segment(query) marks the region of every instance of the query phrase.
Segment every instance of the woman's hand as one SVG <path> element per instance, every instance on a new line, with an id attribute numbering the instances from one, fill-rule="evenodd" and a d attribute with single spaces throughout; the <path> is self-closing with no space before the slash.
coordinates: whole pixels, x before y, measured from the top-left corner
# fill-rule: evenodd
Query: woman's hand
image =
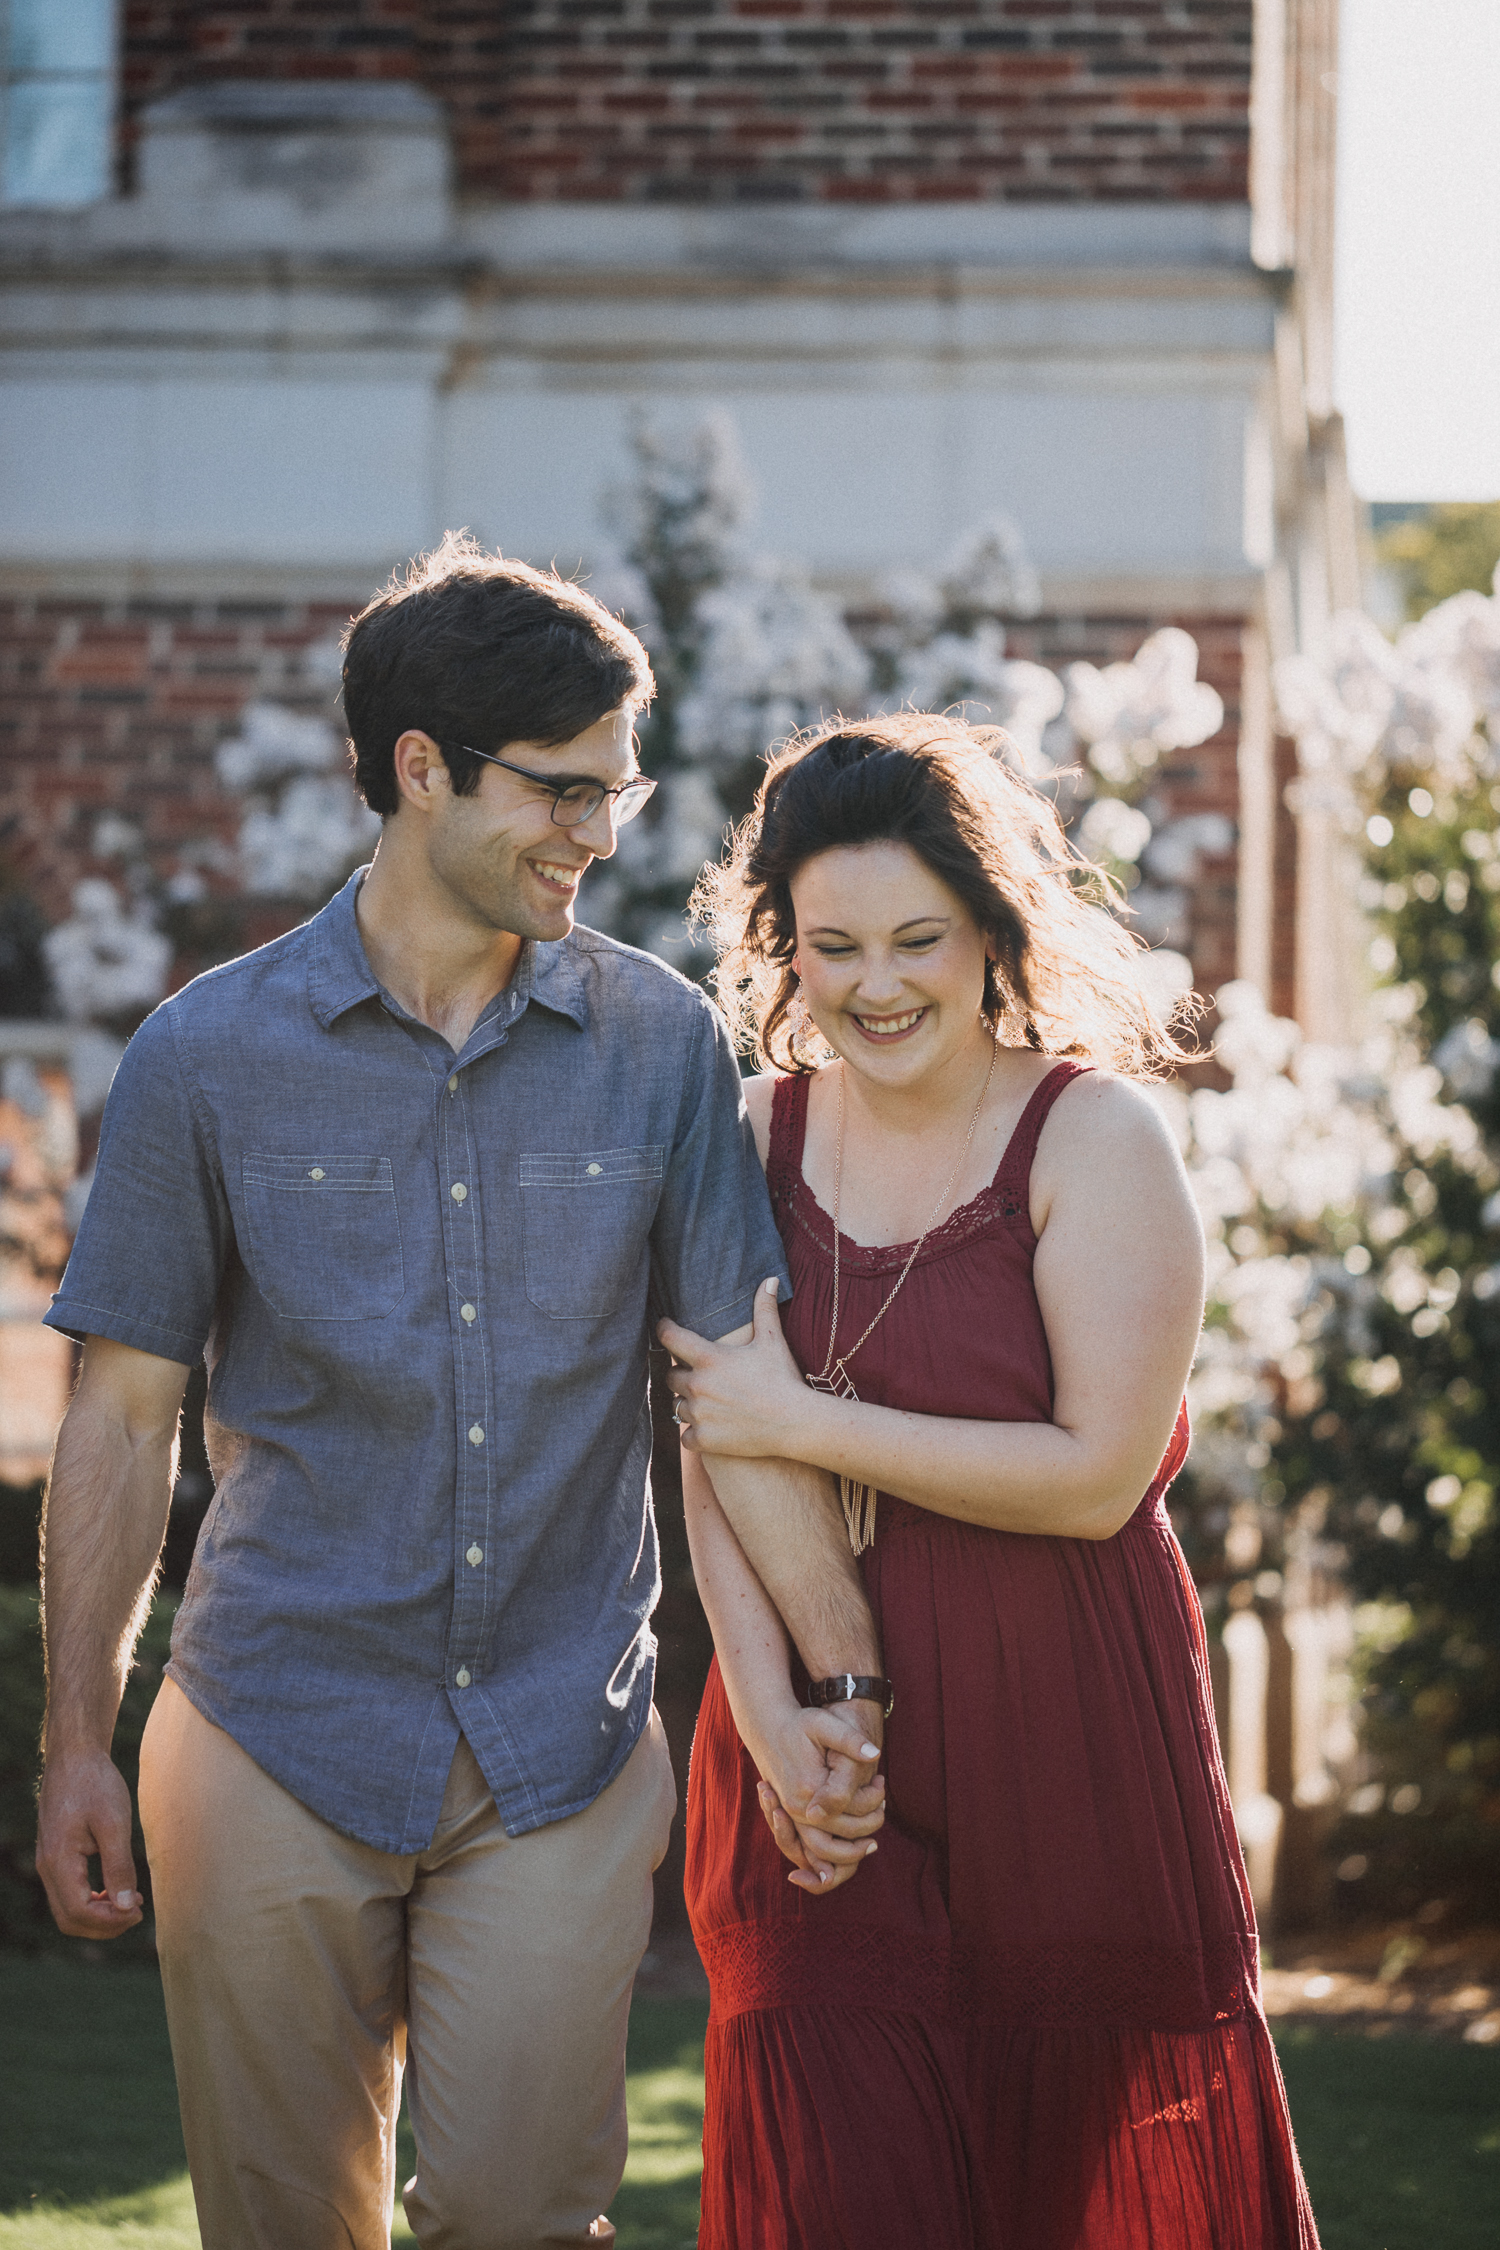
<path id="1" fill-rule="evenodd" d="M 792 1705 L 771 1733 L 756 1742 L 752 1753 L 761 1777 L 759 1802 L 779 1847 L 793 1864 L 792 1881 L 818 1895 L 848 1880 L 873 1847 L 873 1839 L 884 1820 L 885 1782 L 875 1765 L 880 1752 L 860 1714 L 847 1705 L 819 1710 Z"/>
<path id="2" fill-rule="evenodd" d="M 685 1446 L 705 1454 L 744 1458 L 799 1457 L 792 1439 L 797 1418 L 805 1409 L 810 1395 L 782 1334 L 777 1302 L 778 1284 L 773 1277 L 755 1294 L 752 1338 L 740 1344 L 713 1344 L 668 1319 L 658 1323 L 658 1338 L 676 1361 L 667 1378 L 677 1402 L 675 1413 Z"/>
<path id="3" fill-rule="evenodd" d="M 794 1864 L 788 1882 L 817 1896 L 827 1895 L 850 1879 L 864 1859 L 879 1849 L 874 1837 L 860 1841 L 839 1839 L 822 1830 L 794 1822 L 781 1805 L 770 1785 L 762 1779 L 757 1790 L 761 1809 L 780 1851 Z"/>

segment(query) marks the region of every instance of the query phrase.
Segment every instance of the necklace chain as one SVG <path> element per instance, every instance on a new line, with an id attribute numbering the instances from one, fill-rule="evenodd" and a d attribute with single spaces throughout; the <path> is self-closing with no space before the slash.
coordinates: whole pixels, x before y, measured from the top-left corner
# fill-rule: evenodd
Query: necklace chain
<path id="1" fill-rule="evenodd" d="M 836 1141 L 833 1221 L 834 1237 L 834 1269 L 832 1310 L 828 1348 L 823 1367 L 818 1376 L 808 1375 L 804 1378 L 811 1387 L 826 1390 L 847 1398 L 856 1396 L 847 1363 L 857 1354 L 887 1312 L 912 1269 L 922 1247 L 948 1201 L 973 1140 L 992 1078 L 998 1052 L 998 1042 L 992 1038 L 989 1066 L 961 1148 L 924 1229 L 915 1242 L 891 1290 L 857 1341 L 835 1360 L 840 1298 L 841 1258 L 840 1214 L 844 1133 L 844 1062 L 840 1058 Z"/>

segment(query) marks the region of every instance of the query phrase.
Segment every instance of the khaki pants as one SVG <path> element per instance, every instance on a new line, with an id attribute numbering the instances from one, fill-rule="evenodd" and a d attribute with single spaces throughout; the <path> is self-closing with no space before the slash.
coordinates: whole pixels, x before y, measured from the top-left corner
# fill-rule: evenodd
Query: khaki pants
<path id="1" fill-rule="evenodd" d="M 511 1840 L 470 1750 L 460 1742 L 431 1848 L 410 1857 L 385 1853 L 339 1834 L 277 1785 L 222 1731 L 203 1718 L 169 1678 L 162 1686 L 142 1743 L 140 1792 L 172 2049 L 204 2250 L 386 2250 L 394 2190 L 396 2124 L 404 2066 L 418 2166 L 403 2195 L 409 2221 L 424 2250 L 530 2250 L 614 2240 L 603 2212 L 617 2190 L 625 2161 L 624 2049 L 632 1981 L 650 1931 L 651 1875 L 665 1850 L 676 1799 L 663 1730 L 656 1714 L 617 1780 L 582 1814 Z"/>

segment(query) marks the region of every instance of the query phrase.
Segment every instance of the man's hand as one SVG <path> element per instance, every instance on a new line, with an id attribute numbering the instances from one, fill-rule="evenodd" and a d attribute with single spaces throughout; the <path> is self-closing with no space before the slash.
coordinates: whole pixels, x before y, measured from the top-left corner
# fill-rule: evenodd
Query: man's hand
<path id="1" fill-rule="evenodd" d="M 876 1847 L 875 1837 L 885 1818 L 885 1781 L 876 1769 L 879 1749 L 859 1715 L 872 1712 L 879 1728 L 879 1706 L 799 1711 L 762 1753 L 759 1801 L 777 1845 L 794 1866 L 789 1882 L 822 1896 L 846 1882 Z"/>
<path id="2" fill-rule="evenodd" d="M 142 1900 L 131 1850 L 131 1804 L 125 1781 L 107 1756 L 95 1752 L 48 1758 L 40 1798 L 36 1863 L 58 1928 L 66 1935 L 98 1939 L 114 1938 L 142 1921 Z M 103 1888 L 91 1890 L 87 1867 L 91 1854 L 100 1858 Z"/>
<path id="3" fill-rule="evenodd" d="M 880 1748 L 879 1736 L 866 1731 L 847 1704 L 836 1709 L 789 1708 L 789 1714 L 757 1747 L 757 1762 L 764 1780 L 770 1783 L 784 1807 L 799 1821 L 840 1834 L 840 1822 L 851 1817 L 863 1822 L 872 1805 L 883 1801 L 884 1781 L 877 1771 Z M 862 1825 L 850 1833 L 867 1834 L 873 1831 Z"/>

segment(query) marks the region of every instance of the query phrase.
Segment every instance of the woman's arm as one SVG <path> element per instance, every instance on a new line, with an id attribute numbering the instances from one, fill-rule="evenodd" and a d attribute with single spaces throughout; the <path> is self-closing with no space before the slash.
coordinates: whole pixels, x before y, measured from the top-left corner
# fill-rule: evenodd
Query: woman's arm
<path id="1" fill-rule="evenodd" d="M 1150 1098 L 1122 1081 L 1090 1075 L 1069 1086 L 1050 1115 L 1032 1171 L 1032 1221 L 1039 1238 L 1033 1275 L 1054 1365 L 1054 1418 L 1048 1423 L 995 1423 L 915 1414 L 828 1397 L 803 1383 L 788 1351 L 760 1330 L 734 1367 L 677 1330 L 663 1336 L 682 1366 L 671 1377 L 690 1427 L 684 1443 L 722 1454 L 776 1452 L 870 1484 L 950 1517 L 1025 1533 L 1107 1539 L 1127 1521 L 1155 1473 L 1172 1431 L 1201 1324 L 1205 1266 L 1201 1230 L 1178 1152 Z"/>
<path id="2" fill-rule="evenodd" d="M 712 1631 L 735 1726 L 773 1800 L 761 1799 L 778 1843 L 799 1870 L 790 1879 L 815 1892 L 833 1887 L 855 1871 L 883 1820 L 884 1780 L 872 1770 L 878 1747 L 868 1741 L 847 1705 L 814 1712 L 798 1705 L 791 1686 L 789 1638 L 780 1616 L 742 1550 L 699 1457 L 684 1450 L 682 1468 L 685 1517 L 695 1576 Z M 849 1811 L 831 1814 L 820 1807 L 820 1791 L 832 1780 L 849 1799 Z"/>

